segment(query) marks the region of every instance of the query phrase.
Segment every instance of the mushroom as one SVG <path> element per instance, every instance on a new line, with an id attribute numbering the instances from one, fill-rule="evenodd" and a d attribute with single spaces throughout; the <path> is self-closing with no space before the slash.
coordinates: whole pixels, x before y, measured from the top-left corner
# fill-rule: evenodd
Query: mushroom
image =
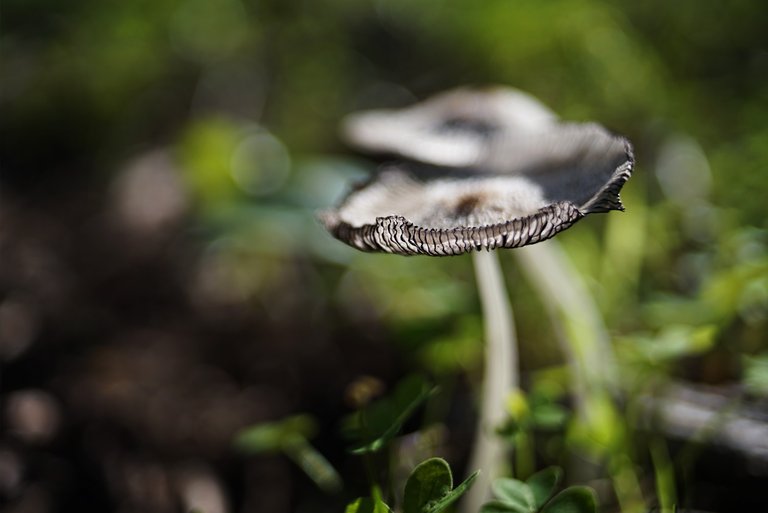
<path id="1" fill-rule="evenodd" d="M 551 112 L 523 93 L 497 89 L 488 93 L 461 89 L 400 112 L 375 111 L 351 116 L 345 132 L 352 143 L 367 150 L 397 154 L 420 162 L 386 164 L 372 181 L 352 191 L 337 208 L 321 212 L 320 219 L 335 237 L 358 249 L 411 255 L 422 254 L 437 256 L 455 255 L 482 249 L 515 248 L 549 239 L 589 214 L 624 209 L 619 196 L 620 189 L 630 177 L 634 160 L 630 143 L 593 123 L 559 123 Z"/>
<path id="2" fill-rule="evenodd" d="M 351 115 L 345 123 L 344 134 L 352 144 L 370 152 L 397 157 L 402 161 L 384 164 L 370 181 L 352 190 L 338 207 L 319 213 L 320 220 L 333 236 L 357 249 L 408 255 L 446 256 L 472 252 L 485 322 L 486 352 L 482 401 L 471 465 L 484 471 L 467 497 L 464 510 L 475 512 L 487 497 L 490 481 L 498 476 L 505 463 L 505 447 L 492 430 L 504 420 L 504 398 L 518 386 L 517 353 L 512 314 L 498 260 L 492 249 L 521 247 L 549 239 L 589 214 L 624 209 L 618 193 L 631 174 L 634 162 L 631 143 L 596 124 L 559 122 L 553 112 L 525 93 L 504 87 L 483 90 L 460 89 L 444 93 L 413 107 L 397 111 L 371 111 Z"/>

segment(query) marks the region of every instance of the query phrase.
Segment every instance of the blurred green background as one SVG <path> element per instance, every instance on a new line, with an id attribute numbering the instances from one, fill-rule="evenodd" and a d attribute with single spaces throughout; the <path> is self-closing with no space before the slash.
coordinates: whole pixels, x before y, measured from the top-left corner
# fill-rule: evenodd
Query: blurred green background
<path id="1" fill-rule="evenodd" d="M 474 402 L 482 359 L 482 325 L 469 258 L 397 257 L 358 253 L 331 238 L 314 219 L 315 210 L 334 204 L 353 182 L 375 170 L 376 162 L 347 149 L 338 136 L 339 120 L 355 109 L 405 106 L 457 85 L 503 84 L 527 90 L 567 120 L 595 120 L 633 141 L 638 167 L 622 194 L 627 213 L 592 217 L 558 237 L 604 317 L 620 366 L 622 389 L 619 411 L 629 419 L 621 442 L 649 508 L 656 506 L 661 454 L 669 451 L 679 505 L 709 511 L 736 511 L 758 506 L 768 480 L 768 447 L 744 449 L 717 434 L 730 425 L 727 414 L 681 433 L 633 423 L 644 399 L 671 384 L 709 393 L 720 410 L 747 417 L 761 427 L 768 421 L 768 205 L 768 39 L 766 9 L 760 1 L 711 2 L 387 0 L 137 0 L 132 2 L 4 0 L 0 14 L 0 252 L 0 339 L 4 427 L 0 443 L 0 496 L 12 511 L 175 511 L 194 505 L 209 511 L 342 511 L 346 500 L 366 492 L 359 462 L 344 453 L 337 422 L 352 409 L 345 397 L 365 375 L 386 389 L 408 372 L 425 373 L 442 388 L 424 416 L 444 431 L 437 451 L 458 466 L 465 463 L 474 423 Z M 508 252 L 502 255 L 519 329 L 524 389 L 567 405 L 561 354 L 545 306 Z M 346 486 L 340 495 L 326 495 L 281 455 L 240 456 L 230 445 L 239 428 L 304 412 L 317 420 L 316 446 L 340 472 Z M 567 476 L 596 487 L 608 512 L 620 508 L 606 480 L 613 470 L 579 454 L 577 437 L 556 422 L 535 444 L 535 462 L 564 464 Z"/>

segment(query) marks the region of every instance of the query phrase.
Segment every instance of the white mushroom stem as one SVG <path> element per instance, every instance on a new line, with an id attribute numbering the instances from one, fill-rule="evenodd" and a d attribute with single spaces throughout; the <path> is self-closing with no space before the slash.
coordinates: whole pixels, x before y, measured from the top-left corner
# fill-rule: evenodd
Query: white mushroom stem
<path id="1" fill-rule="evenodd" d="M 610 390 L 615 383 L 617 371 L 615 359 L 606 328 L 599 310 L 587 287 L 560 244 L 555 239 L 519 249 L 514 252 L 523 272 L 541 299 L 556 329 L 559 341 L 570 368 L 573 390 L 576 395 L 577 409 L 582 416 L 587 415 L 584 402 L 590 392 Z"/>
<path id="2" fill-rule="evenodd" d="M 598 408 L 603 400 L 612 405 L 610 395 L 617 383 L 618 369 L 606 327 L 601 314 L 585 283 L 558 241 L 551 240 L 519 249 L 514 252 L 523 271 L 533 289 L 537 292 L 550 316 L 570 371 L 571 388 L 574 395 L 578 420 L 588 426 L 596 424 L 604 413 Z M 615 451 L 609 454 L 609 468 L 612 464 L 611 476 L 623 511 L 645 511 L 638 477 L 634 473 L 632 464 L 625 454 Z"/>
<path id="3" fill-rule="evenodd" d="M 470 471 L 482 469 L 473 487 L 468 492 L 462 506 L 463 513 L 477 513 L 483 503 L 490 499 L 490 485 L 493 480 L 501 476 L 509 461 L 508 445 L 494 432 L 506 418 L 505 399 L 512 390 L 518 387 L 518 358 L 513 316 L 497 254 L 493 251 L 479 251 L 472 254 L 484 320 L 486 345 L 485 350 L 485 368 L 479 419 L 469 467 Z"/>

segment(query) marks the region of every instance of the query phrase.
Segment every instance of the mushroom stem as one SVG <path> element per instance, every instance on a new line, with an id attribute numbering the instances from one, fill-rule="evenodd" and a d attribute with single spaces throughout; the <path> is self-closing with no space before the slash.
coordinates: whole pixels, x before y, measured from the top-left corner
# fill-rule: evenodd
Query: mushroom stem
<path id="1" fill-rule="evenodd" d="M 507 446 L 494 430 L 506 419 L 504 402 L 508 394 L 518 386 L 518 357 L 513 315 L 498 257 L 495 251 L 477 251 L 472 254 L 483 314 L 486 344 L 485 351 L 485 365 L 480 412 L 469 470 L 481 469 L 482 472 L 464 500 L 462 509 L 463 513 L 477 513 L 484 502 L 490 498 L 490 483 L 500 475 L 509 462 Z"/>
<path id="2" fill-rule="evenodd" d="M 611 390 L 616 380 L 616 362 L 605 324 L 592 295 L 560 244 L 555 239 L 517 250 L 515 255 L 525 275 L 541 299 L 555 327 L 561 347 L 570 368 L 573 391 L 576 397 L 577 410 L 582 417 L 588 416 L 585 402 L 590 392 Z"/>

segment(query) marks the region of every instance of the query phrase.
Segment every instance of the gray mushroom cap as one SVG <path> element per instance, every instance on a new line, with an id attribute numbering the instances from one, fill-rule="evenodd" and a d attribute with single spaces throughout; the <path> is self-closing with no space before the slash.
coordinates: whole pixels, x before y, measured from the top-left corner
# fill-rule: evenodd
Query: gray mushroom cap
<path id="1" fill-rule="evenodd" d="M 417 162 L 384 165 L 373 179 L 350 193 L 337 208 L 320 213 L 320 220 L 335 237 L 358 249 L 410 255 L 422 254 L 437 256 L 455 255 L 482 249 L 515 248 L 549 239 L 590 213 L 623 210 L 618 191 L 630 177 L 634 161 L 630 143 L 593 123 L 562 123 L 545 107 L 520 91 L 496 88 L 490 91 L 456 90 L 402 111 L 374 111 L 352 115 L 345 126 L 347 139 L 366 150 L 399 155 Z"/>
<path id="2" fill-rule="evenodd" d="M 496 87 L 483 90 L 462 88 L 442 93 L 412 107 L 395 111 L 389 110 L 374 110 L 352 114 L 345 119 L 342 129 L 343 136 L 354 146 L 376 153 L 388 153 L 421 162 L 446 166 L 472 166 L 488 159 L 489 154 L 494 151 L 495 141 L 506 139 L 506 135 L 538 134 L 544 131 L 557 120 L 556 114 L 528 94 L 509 88 Z"/>

